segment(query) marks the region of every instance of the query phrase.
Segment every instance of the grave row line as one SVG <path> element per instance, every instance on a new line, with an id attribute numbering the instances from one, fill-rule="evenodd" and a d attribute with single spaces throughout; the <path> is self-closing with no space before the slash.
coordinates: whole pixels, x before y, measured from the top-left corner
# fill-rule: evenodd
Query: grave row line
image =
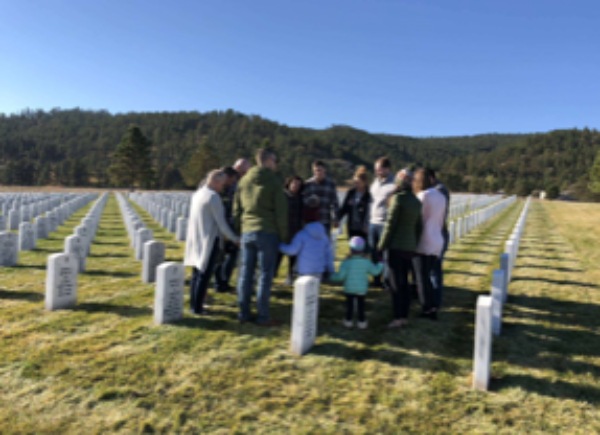
<path id="1" fill-rule="evenodd" d="M 476 209 L 470 212 L 466 215 L 448 223 L 449 238 L 449 244 L 452 244 L 458 241 L 473 230 L 497 215 L 511 205 L 516 201 L 516 195 L 499 200 L 496 196 L 496 202 L 490 205 L 489 203 L 483 202 L 485 205 L 481 208 Z"/>
<path id="2" fill-rule="evenodd" d="M 185 241 L 190 210 L 190 200 L 191 196 L 187 194 L 143 193 L 134 193 L 129 195 L 129 199 L 131 200 L 151 215 L 154 220 L 163 228 L 168 231 L 175 234 L 177 241 Z"/>
<path id="3" fill-rule="evenodd" d="M 499 336 L 501 334 L 502 316 L 504 309 L 504 304 L 508 301 L 509 287 L 517 257 L 521 238 L 523 233 L 531 202 L 530 196 L 526 202 L 508 239 L 505 243 L 504 250 L 500 257 L 500 268 L 493 271 L 490 296 L 478 296 L 476 307 L 473 372 L 473 389 L 487 391 L 491 375 L 492 345 L 493 335 Z"/>
<path id="4" fill-rule="evenodd" d="M 118 203 L 127 231 L 130 245 L 134 250 L 134 258 L 138 261 L 142 261 L 142 273 L 141 278 L 143 283 L 150 283 L 156 281 L 156 270 L 159 265 L 164 262 L 165 256 L 165 246 L 163 242 L 154 240 L 153 231 L 147 227 L 142 219 L 132 206 L 130 202 L 120 193 L 116 193 Z"/>
<path id="5" fill-rule="evenodd" d="M 504 196 L 500 195 L 486 195 L 464 194 L 455 194 L 451 196 L 448 212 L 448 220 L 453 221 L 465 215 L 467 215 L 500 200 Z"/>
<path id="6" fill-rule="evenodd" d="M 12 267 L 18 263 L 19 251 L 25 251 L 35 249 L 38 240 L 48 238 L 49 234 L 54 231 L 67 220 L 70 216 L 93 200 L 98 195 L 92 194 L 70 196 L 68 201 L 63 203 L 54 201 L 49 202 L 52 205 L 59 204 L 43 215 L 37 215 L 33 216 L 33 223 L 29 222 L 21 222 L 18 227 L 19 228 L 18 235 L 10 231 L 6 231 L 0 232 L 0 266 Z M 44 213 L 42 208 L 36 212 Z"/>
<path id="7" fill-rule="evenodd" d="M 70 307 L 76 304 L 77 290 L 77 275 L 85 271 L 86 265 L 86 258 L 90 254 L 91 244 L 96 235 L 100 220 L 108 199 L 108 194 L 104 193 L 92 206 L 73 231 L 73 235 L 67 236 L 64 242 L 64 252 L 49 255 L 47 261 L 45 291 L 45 308 L 50 311 Z"/>

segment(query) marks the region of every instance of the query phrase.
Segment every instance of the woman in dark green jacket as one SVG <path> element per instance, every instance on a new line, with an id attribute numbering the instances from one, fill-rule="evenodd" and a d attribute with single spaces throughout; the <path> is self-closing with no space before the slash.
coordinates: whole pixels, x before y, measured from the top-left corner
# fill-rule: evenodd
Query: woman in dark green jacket
<path id="1" fill-rule="evenodd" d="M 393 310 L 393 321 L 389 324 L 389 328 L 398 328 L 406 325 L 410 306 L 410 288 L 408 282 L 408 276 L 419 240 L 421 231 L 421 203 L 411 190 L 412 174 L 410 170 L 402 169 L 397 176 L 398 190 L 392 197 L 382 236 L 378 248 L 387 253 L 388 277 L 391 289 Z"/>

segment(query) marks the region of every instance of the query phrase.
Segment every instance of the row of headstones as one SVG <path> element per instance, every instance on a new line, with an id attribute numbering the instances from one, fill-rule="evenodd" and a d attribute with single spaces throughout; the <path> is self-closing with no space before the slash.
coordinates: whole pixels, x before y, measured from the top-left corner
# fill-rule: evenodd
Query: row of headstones
<path id="1" fill-rule="evenodd" d="M 21 222 L 19 226 L 19 231 L 18 235 L 9 231 L 0 232 L 0 266 L 12 267 L 18 263 L 19 251 L 25 251 L 35 249 L 38 240 L 48 238 L 49 234 L 54 231 L 68 219 L 73 214 L 92 200 L 97 195 L 91 194 L 87 194 L 74 197 L 67 202 L 60 204 L 50 211 L 44 216 L 38 216 L 34 217 L 33 224 L 29 222 Z"/>
<path id="2" fill-rule="evenodd" d="M 523 233 L 529 209 L 531 198 L 528 198 L 510 236 L 506 242 L 504 252 L 500 257 L 500 268 L 493 271 L 490 296 L 478 296 L 476 307 L 473 377 L 473 388 L 478 390 L 487 391 L 491 375 L 492 347 L 493 336 L 500 336 L 502 328 L 502 317 L 504 309 L 504 304 L 508 301 L 509 285 L 518 253 L 519 243 Z"/>
<path id="3" fill-rule="evenodd" d="M 486 222 L 493 217 L 497 215 L 516 201 L 516 196 L 510 196 L 512 197 L 505 198 L 495 203 L 476 210 L 467 215 L 450 222 L 448 226 L 449 236 L 449 244 L 455 243 L 473 230 Z"/>
<path id="4" fill-rule="evenodd" d="M 0 216 L 0 229 L 13 230 L 17 230 L 21 222 L 29 222 L 34 218 L 52 210 L 63 204 L 68 202 L 76 195 L 72 194 L 54 194 L 44 195 L 42 194 L 34 196 L 19 194 L 8 200 L 2 202 L 2 216 Z M 22 199 L 21 196 L 26 196 L 27 199 Z"/>
<path id="5" fill-rule="evenodd" d="M 156 271 L 158 266 L 165 261 L 165 246 L 163 242 L 154 240 L 153 231 L 147 227 L 139 215 L 131 205 L 129 201 L 120 193 L 116 193 L 117 199 L 120 209 L 127 231 L 131 247 L 134 249 L 134 258 L 138 261 L 142 261 L 142 272 L 141 276 L 142 282 L 147 283 L 155 282 L 156 278 Z"/>
<path id="6" fill-rule="evenodd" d="M 503 195 L 492 195 L 470 194 L 453 194 L 450 200 L 448 218 L 450 220 L 454 220 L 478 209 L 483 208 L 501 199 Z"/>
<path id="7" fill-rule="evenodd" d="M 150 214 L 155 221 L 163 228 L 170 232 L 175 234 L 176 240 L 181 241 L 185 241 L 187 232 L 188 219 L 190 211 L 190 194 L 184 194 L 146 193 L 133 193 L 128 197 L 133 201 Z M 168 197 L 173 194 L 173 198 Z"/>
<path id="8" fill-rule="evenodd" d="M 79 225 L 74 228 L 72 235 L 66 237 L 64 241 L 64 254 L 69 254 L 74 256 L 77 260 L 77 273 L 83 273 L 86 269 L 86 262 L 87 258 L 90 254 L 92 242 L 95 238 L 99 225 L 102 214 L 108 200 L 108 193 L 104 193 L 92 206 L 85 216 L 81 220 Z"/>

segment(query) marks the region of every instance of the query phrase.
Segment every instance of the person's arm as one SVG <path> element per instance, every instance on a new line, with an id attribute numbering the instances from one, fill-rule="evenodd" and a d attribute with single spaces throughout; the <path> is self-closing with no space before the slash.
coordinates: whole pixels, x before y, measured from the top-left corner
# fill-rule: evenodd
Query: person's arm
<path id="1" fill-rule="evenodd" d="M 239 183 L 234 195 L 233 214 L 234 230 L 241 234 L 241 219 L 243 211 L 241 200 L 240 189 Z"/>
<path id="2" fill-rule="evenodd" d="M 343 282 L 346 279 L 347 275 L 347 261 L 343 261 L 338 272 L 331 275 L 330 278 L 331 281 L 339 282 Z"/>
<path id="3" fill-rule="evenodd" d="M 287 240 L 288 234 L 289 219 L 288 212 L 288 201 L 284 192 L 282 188 L 275 188 L 275 195 L 274 199 L 275 207 L 275 223 L 277 228 L 277 232 L 279 237 L 281 241 Z"/>
<path id="4" fill-rule="evenodd" d="M 334 182 L 331 179 L 331 190 L 330 194 L 331 212 L 333 216 L 333 223 L 335 227 L 337 227 L 339 222 L 338 218 L 339 210 L 339 201 L 337 193 L 337 188 Z"/>
<path id="5" fill-rule="evenodd" d="M 349 206 L 350 194 L 351 190 L 350 190 L 346 192 L 342 205 L 342 206 L 339 210 L 337 217 L 338 221 L 341 221 L 345 215 L 349 213 Z"/>
<path id="6" fill-rule="evenodd" d="M 232 230 L 224 217 L 224 210 L 222 202 L 220 196 L 216 193 L 211 199 L 211 205 L 210 209 L 213 216 L 213 218 L 216 222 L 220 233 L 228 239 L 236 243 L 239 242 L 239 238 Z"/>
<path id="7" fill-rule="evenodd" d="M 370 263 L 368 273 L 372 276 L 377 276 L 381 274 L 383 270 L 384 266 L 383 263 L 379 263 L 375 264 L 371 262 Z"/>
<path id="8" fill-rule="evenodd" d="M 295 235 L 290 244 L 280 243 L 279 248 L 280 252 L 286 255 L 291 256 L 297 256 L 300 251 L 303 245 L 303 234 L 304 233 L 300 232 Z"/>
<path id="9" fill-rule="evenodd" d="M 383 232 L 377 248 L 381 251 L 387 249 L 389 245 L 391 238 L 392 232 L 395 228 L 399 219 L 400 211 L 400 206 L 397 194 L 396 196 L 393 196 L 392 201 L 388 215 L 385 223 Z"/>

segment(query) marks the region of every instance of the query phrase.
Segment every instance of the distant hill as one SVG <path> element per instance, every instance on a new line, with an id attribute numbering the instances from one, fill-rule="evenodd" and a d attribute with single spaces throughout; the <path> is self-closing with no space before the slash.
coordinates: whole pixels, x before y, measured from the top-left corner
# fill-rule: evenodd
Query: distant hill
<path id="1" fill-rule="evenodd" d="M 310 161 L 319 158 L 328 162 L 332 174 L 340 183 L 350 178 L 356 165 L 366 165 L 370 168 L 377 157 L 388 155 L 396 168 L 412 164 L 425 164 L 436 168 L 452 190 L 483 192 L 502 190 L 524 194 L 535 189 L 548 189 L 553 186 L 582 198 L 591 197 L 586 187 L 588 170 L 600 145 L 600 134 L 594 130 L 566 130 L 535 134 L 488 134 L 475 136 L 418 138 L 398 135 L 373 134 L 340 124 L 324 130 L 290 127 L 253 115 L 245 115 L 232 110 L 206 113 L 189 112 L 131 113 L 113 115 L 105 111 L 63 110 L 56 109 L 48 112 L 27 110 L 17 115 L 0 115 L 0 179 L 4 184 L 33 185 L 56 184 L 86 186 L 109 186 L 108 169 L 111 156 L 129 125 L 137 124 L 153 144 L 153 158 L 157 176 L 156 187 L 162 189 L 193 187 L 202 176 L 204 165 L 198 163 L 209 161 L 213 167 L 230 164 L 239 156 L 252 156 L 256 148 L 267 143 L 280 153 L 282 174 L 310 175 Z"/>

